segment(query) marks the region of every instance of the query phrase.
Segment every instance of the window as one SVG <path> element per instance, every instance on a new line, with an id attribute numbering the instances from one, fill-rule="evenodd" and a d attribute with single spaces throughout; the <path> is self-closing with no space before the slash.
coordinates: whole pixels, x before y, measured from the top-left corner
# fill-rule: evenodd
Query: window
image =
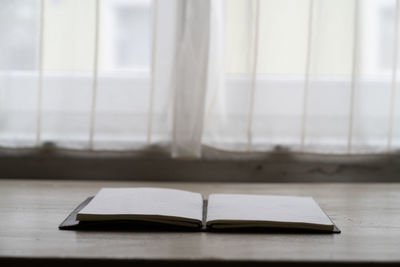
<path id="1" fill-rule="evenodd" d="M 186 126 L 202 133 L 196 135 L 189 131 L 182 135 L 216 148 L 237 151 L 269 151 L 280 145 L 294 151 L 332 153 L 356 153 L 387 152 L 400 146 L 400 111 L 396 109 L 398 103 L 397 60 L 398 19 L 399 9 L 394 0 L 375 1 L 335 0 L 285 0 L 281 1 L 243 0 L 210 1 L 210 9 L 207 3 L 147 0 L 37 0 L 8 0 L 0 2 L 0 49 L 7 52 L 0 54 L 0 145 L 10 147 L 34 147 L 45 142 L 53 142 L 62 147 L 78 149 L 142 149 L 149 145 L 174 143 L 176 104 L 181 99 L 196 102 L 197 111 L 185 110 L 194 121 L 187 121 Z M 189 70 L 204 74 L 200 80 L 187 81 L 183 78 Z M 180 97 L 174 94 L 177 81 L 189 84 Z M 204 91 L 194 92 L 200 83 Z M 208 22 L 210 27 L 199 27 Z"/>

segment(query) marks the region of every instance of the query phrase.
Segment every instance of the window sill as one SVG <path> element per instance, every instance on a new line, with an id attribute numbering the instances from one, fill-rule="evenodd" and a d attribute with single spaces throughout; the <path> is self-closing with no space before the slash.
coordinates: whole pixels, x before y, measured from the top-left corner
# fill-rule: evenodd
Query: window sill
<path id="1" fill-rule="evenodd" d="M 153 181 L 233 182 L 400 182 L 400 154 L 358 155 L 331 155 L 292 153 L 282 150 L 266 153 L 231 153 L 220 151 L 207 147 L 203 147 L 203 159 L 175 159 L 171 158 L 165 147 L 154 147 L 145 151 L 111 152 L 103 151 L 87 152 L 68 150 L 56 150 L 48 147 L 41 149 L 21 149 L 17 150 L 7 149 L 0 149 L 0 178 L 49 179 L 94 180 L 120 180 Z"/>

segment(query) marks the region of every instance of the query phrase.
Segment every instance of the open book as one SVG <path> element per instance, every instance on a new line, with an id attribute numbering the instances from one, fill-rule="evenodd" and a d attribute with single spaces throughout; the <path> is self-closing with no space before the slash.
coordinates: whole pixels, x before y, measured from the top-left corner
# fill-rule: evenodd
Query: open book
<path id="1" fill-rule="evenodd" d="M 159 188 L 146 188 L 104 188 L 99 191 L 94 198 L 89 198 L 76 209 L 58 228 L 63 229 L 72 229 L 89 228 L 94 225 L 117 225 L 117 223 L 146 225 L 150 227 L 160 226 L 173 227 L 182 229 L 203 230 L 282 229 L 303 230 L 310 230 L 330 232 L 340 232 L 331 220 L 311 197 L 280 196 L 268 195 L 226 194 L 212 194 L 208 196 L 208 201 L 204 201 L 201 194 L 182 190 Z"/>

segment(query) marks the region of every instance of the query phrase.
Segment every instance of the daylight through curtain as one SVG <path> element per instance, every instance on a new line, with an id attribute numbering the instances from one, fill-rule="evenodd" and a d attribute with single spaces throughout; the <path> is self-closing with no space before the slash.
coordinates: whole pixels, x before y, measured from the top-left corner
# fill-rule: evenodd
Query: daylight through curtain
<path id="1" fill-rule="evenodd" d="M 399 22 L 400 5 L 398 0 L 138 0 L 2 0 L 0 4 L 0 109 L 0 146 L 8 148 L 34 148 L 50 143 L 61 148 L 85 150 L 139 150 L 157 146 L 165 147 L 174 157 L 202 157 L 202 146 L 236 152 L 283 150 L 334 154 L 395 152 L 400 146 L 400 121 L 398 72 Z"/>

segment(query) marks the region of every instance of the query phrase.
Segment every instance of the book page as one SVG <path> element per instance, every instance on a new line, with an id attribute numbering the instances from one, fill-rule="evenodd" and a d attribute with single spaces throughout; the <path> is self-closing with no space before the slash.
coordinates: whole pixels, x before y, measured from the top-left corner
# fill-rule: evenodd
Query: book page
<path id="1" fill-rule="evenodd" d="M 82 221 L 101 220 L 125 219 L 145 217 L 150 218 L 151 216 L 159 219 L 162 216 L 166 216 L 166 220 L 182 219 L 191 220 L 202 221 L 203 201 L 201 194 L 182 190 L 158 188 L 102 188 L 96 195 L 90 203 L 79 212 L 77 218 Z"/>
<path id="2" fill-rule="evenodd" d="M 309 197 L 280 196 L 264 195 L 223 194 L 222 194 L 211 194 L 208 200 L 207 225 L 215 224 L 218 228 L 218 222 L 220 227 L 229 227 L 229 225 L 236 227 L 241 227 L 264 226 L 283 227 L 327 229 L 333 229 L 334 225 L 326 214 L 320 208 L 313 198 Z"/>

